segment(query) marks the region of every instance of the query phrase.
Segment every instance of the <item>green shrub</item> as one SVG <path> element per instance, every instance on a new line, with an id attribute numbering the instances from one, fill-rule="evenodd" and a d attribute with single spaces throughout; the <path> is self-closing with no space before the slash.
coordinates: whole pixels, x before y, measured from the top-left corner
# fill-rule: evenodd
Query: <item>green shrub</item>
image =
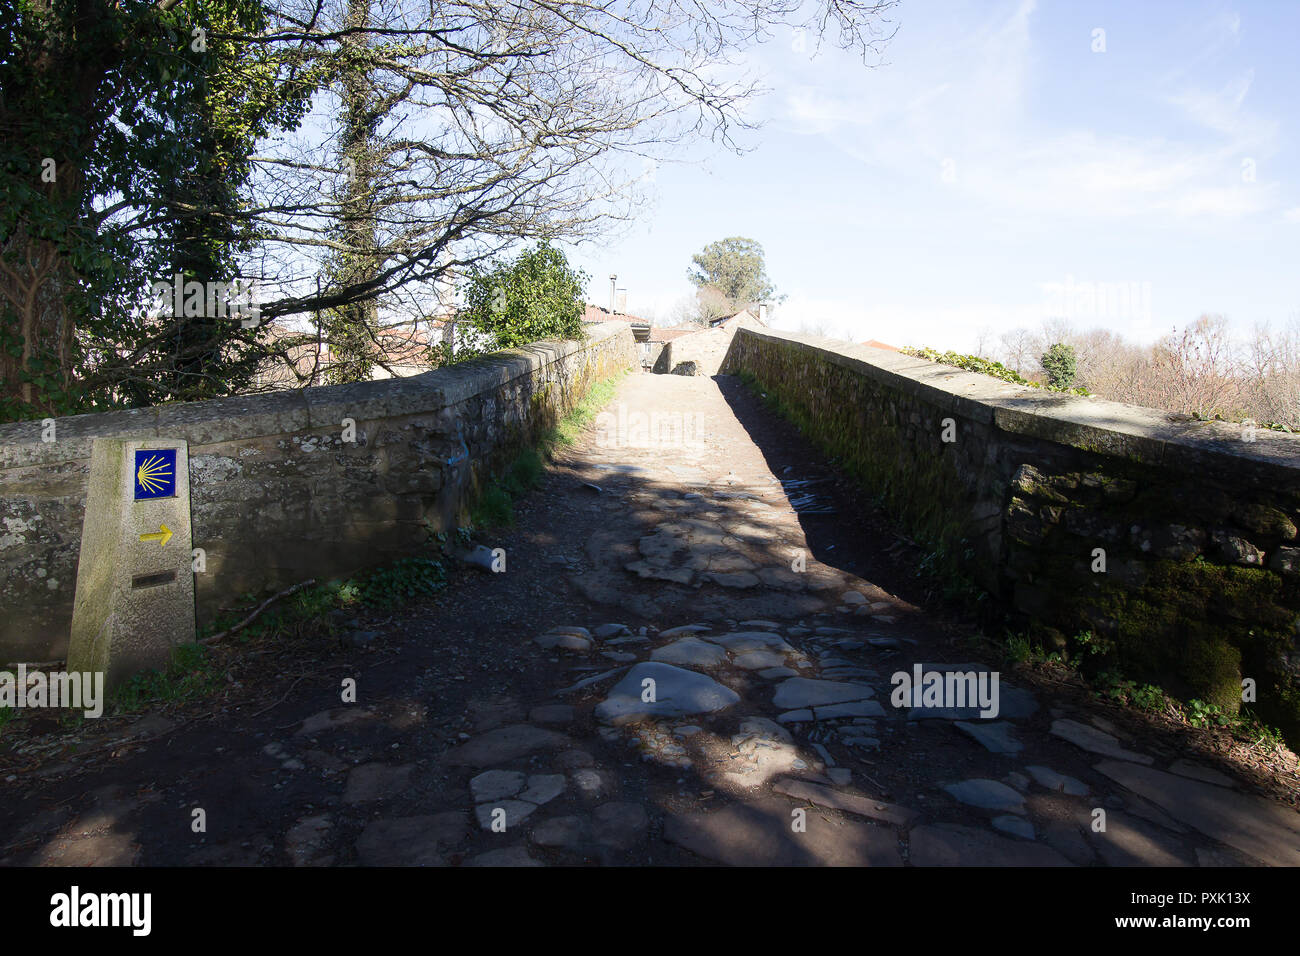
<path id="1" fill-rule="evenodd" d="M 1060 390 L 1067 390 L 1073 386 L 1077 375 L 1077 360 L 1073 346 L 1061 343 L 1054 343 L 1049 348 L 1040 359 L 1043 369 L 1047 374 L 1050 388 Z"/>
<path id="2" fill-rule="evenodd" d="M 413 557 L 401 559 L 366 576 L 359 588 L 361 599 L 366 604 L 381 608 L 395 607 L 413 598 L 432 595 L 443 588 L 446 583 L 446 572 L 440 561 L 426 557 Z"/>
<path id="3" fill-rule="evenodd" d="M 490 348 L 510 348 L 546 339 L 580 339 L 584 337 L 582 323 L 587 275 L 570 268 L 563 252 L 543 242 L 509 261 L 473 271 L 464 290 L 464 303 L 458 317 L 490 340 Z"/>

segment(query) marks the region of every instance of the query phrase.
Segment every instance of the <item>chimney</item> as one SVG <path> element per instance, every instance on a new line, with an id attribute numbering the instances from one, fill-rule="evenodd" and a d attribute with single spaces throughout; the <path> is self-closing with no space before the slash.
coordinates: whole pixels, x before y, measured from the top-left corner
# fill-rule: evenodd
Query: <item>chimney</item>
<path id="1" fill-rule="evenodd" d="M 758 318 L 761 323 L 766 324 L 768 308 L 767 303 L 759 303 L 759 313 Z"/>
<path id="2" fill-rule="evenodd" d="M 616 286 L 617 274 L 610 274 L 610 289 L 609 310 L 611 314 L 615 313 L 616 299 Z"/>

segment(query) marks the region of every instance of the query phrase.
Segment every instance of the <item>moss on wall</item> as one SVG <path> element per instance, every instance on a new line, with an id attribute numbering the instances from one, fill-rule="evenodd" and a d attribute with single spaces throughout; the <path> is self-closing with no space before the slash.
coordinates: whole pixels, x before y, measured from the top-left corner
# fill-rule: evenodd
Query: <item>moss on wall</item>
<path id="1" fill-rule="evenodd" d="M 766 394 L 770 402 L 858 481 L 910 535 L 931 549 L 934 569 L 960 583 L 976 580 L 999 600 L 1000 608 L 1032 632 L 1070 636 L 1090 632 L 1103 638 L 1109 651 L 1089 657 L 1090 666 L 1119 670 L 1128 677 L 1159 683 L 1183 699 L 1199 699 L 1235 713 L 1242 707 L 1242 678 L 1254 678 L 1258 696 L 1251 710 L 1300 744 L 1300 575 L 1295 558 L 1300 495 L 1276 481 L 1252 478 L 1248 462 L 1219 474 L 1160 467 L 1130 455 L 1013 434 L 949 409 L 942 392 L 893 386 L 893 379 L 866 373 L 820 347 L 739 332 L 726 367 Z M 961 436 L 955 444 L 940 441 L 940 422 L 952 417 Z M 1105 568 L 1097 571 L 1098 547 L 1104 551 Z M 970 588 L 954 587 L 959 595 L 972 597 Z"/>
<path id="2" fill-rule="evenodd" d="M 1151 564 L 1144 585 L 1131 589 L 1111 582 L 1066 602 L 1070 628 L 1094 628 L 1113 636 L 1116 662 L 1127 675 L 1172 682 L 1171 691 L 1186 698 L 1199 698 L 1235 714 L 1241 707 L 1243 676 L 1257 681 L 1257 712 L 1294 741 L 1300 736 L 1300 702 L 1284 663 L 1294 647 L 1297 588 L 1268 570 L 1217 565 L 1200 558 L 1189 561 L 1158 560 Z"/>
<path id="3" fill-rule="evenodd" d="M 742 380 L 766 392 L 770 403 L 863 486 L 882 508 L 896 518 L 909 535 L 930 550 L 932 569 L 962 590 L 972 587 L 977 575 L 970 566 L 974 557 L 967 513 L 971 495 L 957 468 L 954 445 L 940 441 L 942 416 L 936 408 L 931 416 L 930 441 L 918 441 L 917 428 L 909 428 L 901 412 L 875 384 L 843 367 L 818 361 L 795 347 L 770 346 L 744 354 Z"/>

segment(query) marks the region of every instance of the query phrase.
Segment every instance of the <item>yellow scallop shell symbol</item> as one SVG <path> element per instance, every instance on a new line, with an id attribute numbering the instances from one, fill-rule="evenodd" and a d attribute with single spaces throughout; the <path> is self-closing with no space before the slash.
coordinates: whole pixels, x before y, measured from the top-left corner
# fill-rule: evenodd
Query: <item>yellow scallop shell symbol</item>
<path id="1" fill-rule="evenodd" d="M 142 462 L 137 471 L 137 481 L 142 488 L 151 493 L 156 493 L 166 489 L 166 479 L 171 473 L 163 456 L 149 458 Z"/>

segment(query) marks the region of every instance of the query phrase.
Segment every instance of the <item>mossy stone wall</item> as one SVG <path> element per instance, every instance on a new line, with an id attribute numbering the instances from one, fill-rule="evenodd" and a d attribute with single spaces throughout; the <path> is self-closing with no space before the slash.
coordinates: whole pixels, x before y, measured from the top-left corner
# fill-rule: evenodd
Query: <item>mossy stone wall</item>
<path id="1" fill-rule="evenodd" d="M 100 437 L 181 437 L 189 442 L 193 544 L 206 552 L 206 569 L 195 577 L 196 611 L 200 627 L 219 607 L 237 604 L 241 594 L 276 590 L 306 579 L 340 577 L 427 550 L 430 534 L 464 523 L 467 506 L 496 470 L 574 407 L 592 385 L 636 365 L 638 352 L 628 324 L 608 323 L 591 326 L 587 341 L 541 342 L 416 376 L 56 419 L 53 442 L 43 442 L 41 422 L 0 425 L 0 662 L 60 659 L 67 649 L 93 439 Z M 352 421 L 355 441 L 344 439 L 344 420 Z"/>
<path id="2" fill-rule="evenodd" d="M 1132 406 L 1029 389 L 882 350 L 771 331 L 738 331 L 722 371 L 749 377 L 931 550 L 944 573 L 976 583 L 1013 619 L 1056 638 L 1088 632 L 1111 650 L 1103 657 L 1131 677 L 1160 683 L 1172 692 L 1238 710 L 1244 677 L 1255 680 L 1258 713 L 1296 740 L 1300 731 L 1300 437 L 1221 423 L 1200 422 Z"/>

